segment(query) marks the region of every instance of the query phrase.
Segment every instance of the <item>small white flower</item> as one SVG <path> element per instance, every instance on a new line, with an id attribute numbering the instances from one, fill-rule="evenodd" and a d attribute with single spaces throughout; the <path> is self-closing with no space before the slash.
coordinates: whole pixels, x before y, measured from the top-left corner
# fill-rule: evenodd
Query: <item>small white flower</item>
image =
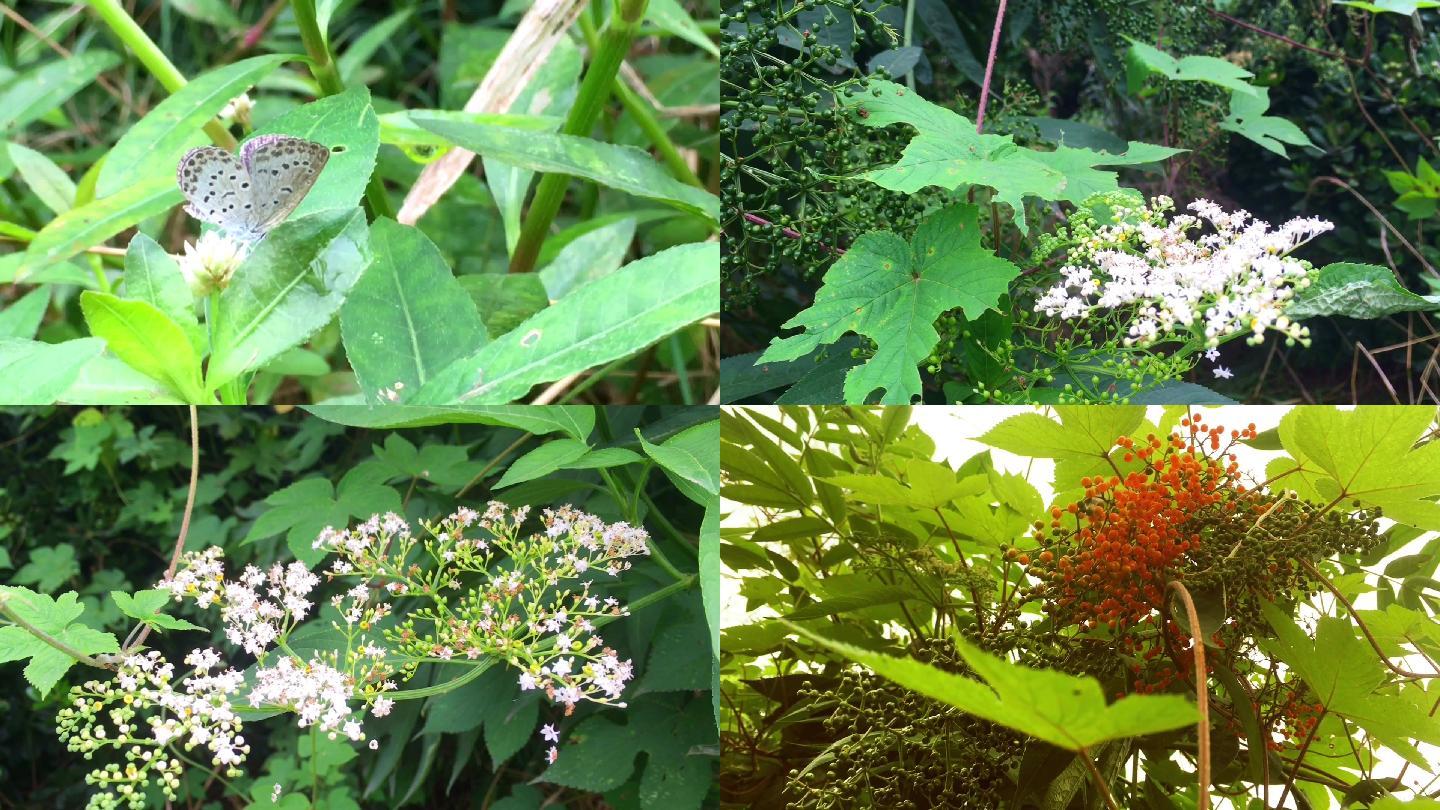
<path id="1" fill-rule="evenodd" d="M 1214 377 L 1222 379 L 1231 379 L 1233 375 L 1232 371 L 1226 367 L 1218 366 L 1213 369 Z"/>
<path id="2" fill-rule="evenodd" d="M 248 249 L 244 243 L 230 238 L 219 231 L 211 231 L 202 235 L 196 243 L 185 242 L 183 255 L 175 257 L 188 286 L 196 297 L 203 297 L 226 288 L 235 270 L 244 261 Z"/>
<path id="3" fill-rule="evenodd" d="M 542 738 L 548 742 L 557 742 L 559 738 L 558 730 L 551 724 L 546 724 L 542 726 L 541 732 Z"/>
<path id="4" fill-rule="evenodd" d="M 1205 351 L 1204 356 L 1209 362 L 1214 362 L 1219 359 L 1220 353 L 1217 347 L 1211 347 Z"/>

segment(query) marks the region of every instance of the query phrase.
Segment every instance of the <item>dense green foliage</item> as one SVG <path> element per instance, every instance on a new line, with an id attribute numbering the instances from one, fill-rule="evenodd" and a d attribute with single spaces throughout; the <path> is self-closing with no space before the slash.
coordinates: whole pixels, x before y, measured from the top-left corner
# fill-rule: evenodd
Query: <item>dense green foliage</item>
<path id="1" fill-rule="evenodd" d="M 516 671 L 504 660 L 447 663 L 396 645 L 395 654 L 413 657 L 401 690 L 426 689 L 413 700 L 396 691 L 393 711 L 365 719 L 365 732 L 378 749 L 297 729 L 293 713 L 247 715 L 244 736 L 252 749 L 243 775 L 222 786 L 208 766 L 185 768 L 175 806 L 310 807 L 344 808 L 488 806 L 516 810 L 543 806 L 698 808 L 712 789 L 716 741 L 713 683 L 713 573 L 702 590 L 695 573 L 715 558 L 714 526 L 716 422 L 703 411 L 573 408 L 390 412 L 391 430 L 364 408 L 321 410 L 200 409 L 198 487 L 184 548 L 193 552 L 217 545 L 227 558 L 227 573 L 299 558 L 318 571 L 331 563 L 313 541 L 325 526 L 344 528 L 391 509 L 415 521 L 496 499 L 512 505 L 573 505 L 607 520 L 648 528 L 654 552 L 619 577 L 596 576 L 590 593 L 638 607 L 604 627 L 605 642 L 636 667 L 621 708 L 582 702 L 573 713 L 516 686 Z M 8 608 L 81 653 L 112 653 L 134 640 L 140 623 L 152 626 L 144 645 L 178 664 L 190 649 L 211 646 L 253 677 L 254 663 L 221 633 L 215 612 L 173 602 L 154 586 L 162 579 L 183 520 L 190 473 L 190 429 L 184 408 L 82 409 L 51 408 L 0 412 L 0 577 Z M 115 675 L 79 662 L 10 621 L 0 617 L 1 659 L 0 722 L 0 802 L 14 807 L 82 807 L 93 792 L 83 775 L 120 756 L 102 749 L 91 762 L 56 741 L 57 712 L 69 705 L 68 687 Z M 336 610 L 327 606 L 290 634 L 290 648 L 301 652 L 335 643 Z M 375 623 L 374 632 L 422 626 L 426 599 L 395 599 L 395 614 Z M 559 760 L 548 765 L 540 728 L 549 723 L 561 729 Z M 356 583 L 339 577 L 320 585 L 319 606 Z M 432 576 L 440 559 L 413 558 L 416 576 Z M 156 789 L 146 807 L 164 807 Z"/>
<path id="2" fill-rule="evenodd" d="M 1234 410 L 1097 406 L 1030 409 L 873 409 L 832 406 L 732 409 L 722 419 L 723 558 L 733 597 L 722 633 L 722 802 L 732 807 L 1030 809 L 1299 808 L 1433 806 L 1436 772 L 1426 745 L 1440 743 L 1440 719 L 1434 716 L 1440 647 L 1440 517 L 1435 408 L 1297 408 L 1267 415 L 1268 429 L 1228 424 Z M 988 448 L 966 458 L 971 441 Z"/>
<path id="3" fill-rule="evenodd" d="M 723 201 L 727 241 L 721 267 L 727 329 L 722 372 L 728 402 L 758 396 L 791 403 L 868 400 L 846 372 L 884 351 L 869 335 L 798 359 L 765 349 L 792 336 L 775 325 L 800 325 L 824 278 L 867 233 L 888 232 L 910 240 L 925 217 L 958 198 L 977 204 L 984 248 L 1021 267 L 1022 275 L 983 318 L 957 308 L 932 320 L 938 340 L 914 343 L 924 391 L 894 375 L 888 382 L 929 402 L 1108 400 L 1167 402 L 1200 400 L 1429 401 L 1438 369 L 1415 356 L 1440 340 L 1432 326 L 1440 251 L 1434 244 L 1436 121 L 1440 111 L 1440 14 L 1429 3 L 1196 3 L 1016 0 L 1006 6 L 981 135 L 974 128 L 997 3 L 802 1 L 729 6 L 722 58 Z M 1043 241 L 1084 209 L 1085 192 L 1115 190 L 1115 181 L 1093 186 L 1067 148 L 1124 154 L 1146 144 L 1165 149 L 1122 169 L 1118 184 L 1152 198 L 1166 194 L 1183 211 L 1192 200 L 1207 199 L 1277 225 L 1293 217 L 1319 217 L 1335 227 L 1300 256 L 1315 265 L 1362 264 L 1388 276 L 1384 290 L 1352 287 L 1348 306 L 1304 314 L 1313 346 L 1220 347 L 1216 373 L 1184 344 L 1137 353 L 1116 342 L 1068 341 L 1071 324 L 1037 316 L 1032 304 L 1061 261 Z M 1398 292 L 1416 295 L 1407 308 L 1373 306 L 1374 300 Z M 888 87 L 903 83 L 900 101 L 871 90 Z M 964 155 L 937 175 L 923 167 Z"/>

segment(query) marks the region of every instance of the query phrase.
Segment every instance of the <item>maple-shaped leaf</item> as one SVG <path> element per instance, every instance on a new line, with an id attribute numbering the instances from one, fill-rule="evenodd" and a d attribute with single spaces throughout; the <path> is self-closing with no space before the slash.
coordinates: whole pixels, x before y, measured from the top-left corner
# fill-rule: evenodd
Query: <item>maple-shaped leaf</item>
<path id="1" fill-rule="evenodd" d="M 940 338 L 932 323 L 944 312 L 958 307 L 972 320 L 997 303 L 1020 268 L 981 247 L 976 206 L 957 204 L 933 213 L 920 224 L 911 243 L 888 231 L 865 233 L 828 271 L 812 305 L 784 323 L 784 328 L 805 328 L 802 334 L 776 339 L 757 362 L 793 360 L 854 331 L 876 342 L 876 354 L 867 362 L 848 371 L 843 392 L 846 402 L 862 403 L 877 387 L 885 392 L 880 401 L 885 404 L 908 404 L 922 392 L 918 365 L 933 349 Z"/>
<path id="2" fill-rule="evenodd" d="M 912 193 L 931 185 L 951 190 L 966 184 L 994 188 L 996 200 L 1010 205 L 1016 213 L 1016 222 L 1024 231 L 1023 200 L 1028 197 L 1077 203 L 1096 193 L 1118 190 L 1117 173 L 1096 168 L 1147 163 L 1162 160 L 1185 150 L 1132 142 L 1123 154 L 1114 155 L 1088 149 L 1062 146 L 1050 153 L 1018 146 L 1011 135 L 978 134 L 974 123 L 955 112 L 928 101 L 901 85 L 872 79 L 867 88 L 840 99 L 845 106 L 856 109 L 859 123 L 876 128 L 904 122 L 917 130 L 897 163 L 857 175 L 892 191 Z"/>
<path id="3" fill-rule="evenodd" d="M 1313 146 L 1312 140 L 1296 125 L 1283 117 L 1265 115 L 1270 105 L 1269 88 L 1259 88 L 1255 94 L 1232 93 L 1229 114 L 1220 124 L 1221 129 L 1236 133 L 1281 156 L 1288 158 L 1288 154 L 1281 142 L 1297 146 Z"/>
<path id="4" fill-rule="evenodd" d="M 63 594 L 57 599 L 20 587 L 0 586 L 0 598 L 7 614 L 13 614 L 37 630 L 82 654 L 114 653 L 119 651 L 119 644 L 114 635 L 97 631 L 74 621 L 84 612 L 84 606 L 78 602 L 78 594 L 72 591 Z M 76 659 L 16 624 L 0 627 L 0 663 L 30 658 L 23 675 L 44 696 L 74 663 Z"/>

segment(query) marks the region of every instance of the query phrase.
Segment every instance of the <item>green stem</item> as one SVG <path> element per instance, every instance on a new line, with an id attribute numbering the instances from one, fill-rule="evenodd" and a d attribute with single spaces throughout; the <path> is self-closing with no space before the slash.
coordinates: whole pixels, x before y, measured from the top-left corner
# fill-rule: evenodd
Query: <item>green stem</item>
<path id="1" fill-rule="evenodd" d="M 584 137 L 590 134 L 609 96 L 619 69 L 644 16 L 647 0 L 617 0 L 603 31 L 566 122 L 561 134 Z M 509 270 L 515 273 L 532 272 L 541 247 L 562 202 L 570 179 L 567 174 L 544 174 L 538 184 L 513 254 Z"/>
<path id="2" fill-rule="evenodd" d="M 312 807 L 318 807 L 319 793 L 318 758 L 318 725 L 312 725 L 311 730 L 311 763 L 312 779 Z"/>
<path id="3" fill-rule="evenodd" d="M 676 375 L 683 404 L 687 406 L 695 405 L 694 394 L 685 361 L 680 333 L 674 333 L 669 336 L 668 343 L 672 368 Z"/>
<path id="4" fill-rule="evenodd" d="M 323 96 L 337 95 L 345 89 L 336 64 L 325 38 L 325 32 L 320 30 L 315 0 L 292 0 L 291 5 L 305 47 L 310 60 L 311 73 L 315 78 Z M 377 171 L 371 174 L 365 190 L 365 197 L 373 217 L 383 216 L 393 218 L 395 214 Z"/>
<path id="5" fill-rule="evenodd" d="M 673 175 L 681 181 L 702 189 L 705 185 L 692 170 L 647 104 L 618 74 L 612 81 L 612 91 L 625 109 L 649 140 Z M 589 49 L 596 53 L 601 45 L 598 31 L 588 15 L 580 15 L 579 23 Z"/>
<path id="6" fill-rule="evenodd" d="M 187 84 L 185 77 L 143 30 L 117 0 L 87 0 L 90 6 L 169 93 L 175 93 Z M 233 151 L 236 141 L 219 121 L 212 119 L 204 125 L 205 132 L 218 147 Z"/>
<path id="7" fill-rule="evenodd" d="M 0 614 L 38 639 L 76 660 L 91 666 L 104 669 L 111 668 L 92 657 L 68 645 L 33 625 L 14 612 L 8 605 L 9 594 L 0 593 Z"/>
<path id="8" fill-rule="evenodd" d="M 464 675 L 452 680 L 426 687 L 389 692 L 385 695 L 392 700 L 419 699 L 448 692 L 477 678 L 495 664 L 499 659 L 491 658 L 473 667 Z M 628 614 L 632 614 L 644 608 L 668 598 L 672 594 L 698 585 L 698 575 L 692 574 L 679 581 L 666 586 L 629 604 Z M 606 616 L 594 619 L 592 623 L 596 630 L 621 617 L 615 616 Z M 536 647 L 542 651 L 554 643 L 552 637 Z"/>

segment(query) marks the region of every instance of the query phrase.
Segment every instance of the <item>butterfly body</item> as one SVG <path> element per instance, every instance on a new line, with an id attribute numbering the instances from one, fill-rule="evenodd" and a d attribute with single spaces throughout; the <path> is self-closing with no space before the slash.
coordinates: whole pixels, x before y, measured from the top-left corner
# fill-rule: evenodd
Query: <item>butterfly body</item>
<path id="1" fill-rule="evenodd" d="M 230 236 L 249 243 L 257 241 L 295 209 L 313 185 L 327 162 L 330 152 L 325 146 L 303 139 L 280 135 L 262 135 L 244 144 L 237 156 L 217 147 L 203 147 L 191 150 L 181 160 L 177 169 L 178 184 L 187 201 L 186 211 L 199 220 L 213 224 Z"/>

